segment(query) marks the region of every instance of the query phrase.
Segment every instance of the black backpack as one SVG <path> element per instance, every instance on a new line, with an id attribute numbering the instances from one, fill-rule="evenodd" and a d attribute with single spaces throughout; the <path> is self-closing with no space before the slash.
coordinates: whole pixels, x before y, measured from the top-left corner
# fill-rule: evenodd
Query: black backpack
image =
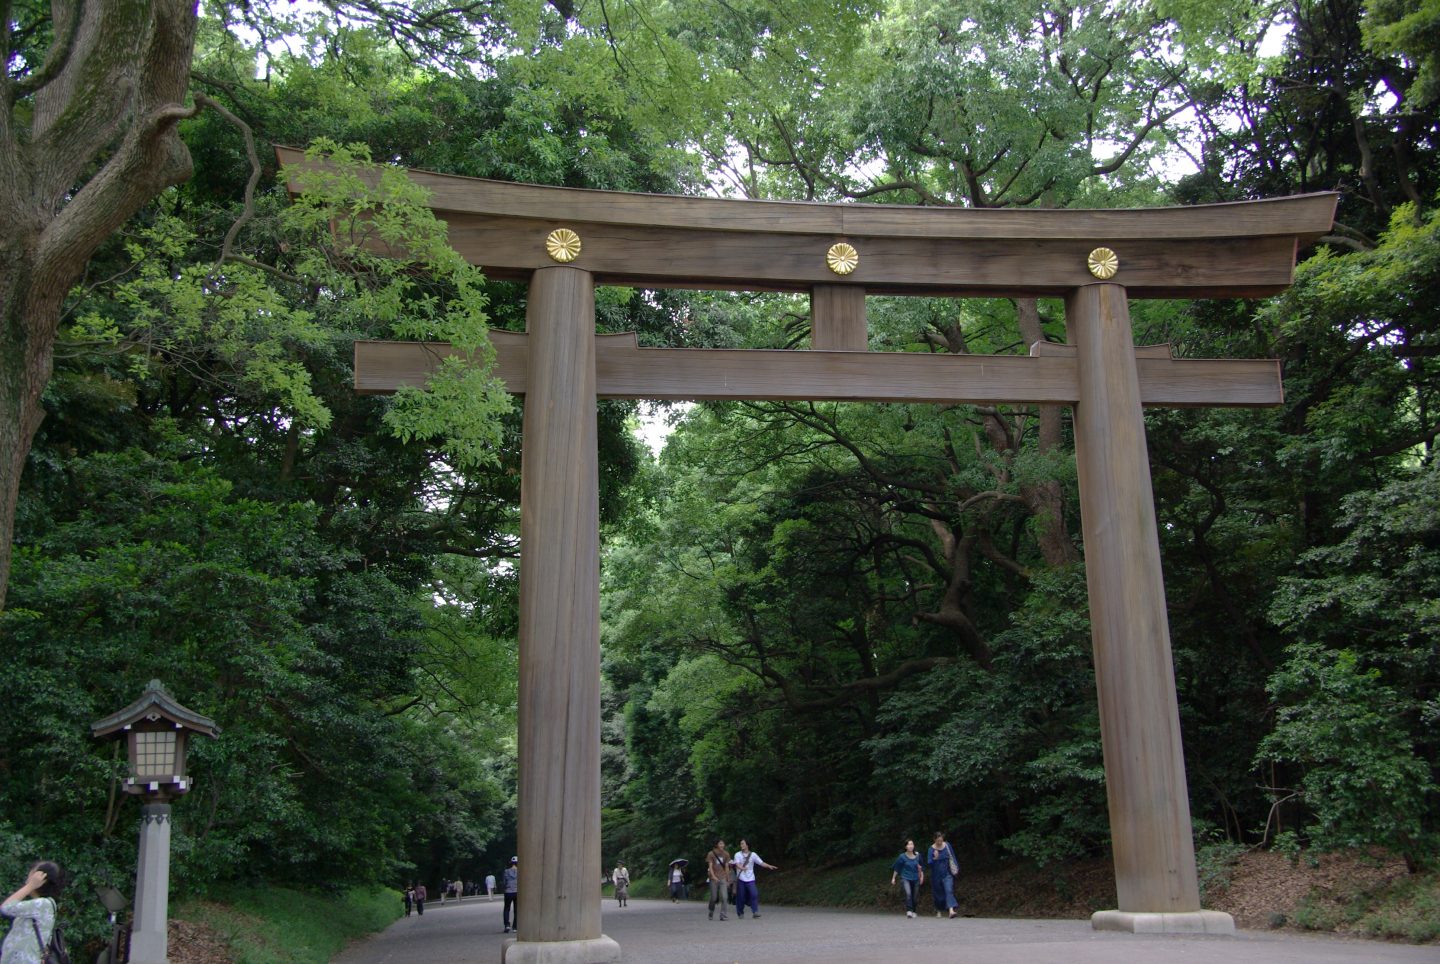
<path id="1" fill-rule="evenodd" d="M 48 945 L 41 938 L 41 933 L 37 921 L 31 917 L 31 921 L 37 941 L 41 945 L 42 953 L 42 964 L 72 964 L 64 942 L 63 933 L 58 917 L 58 907 L 57 907 L 56 918 Z"/>

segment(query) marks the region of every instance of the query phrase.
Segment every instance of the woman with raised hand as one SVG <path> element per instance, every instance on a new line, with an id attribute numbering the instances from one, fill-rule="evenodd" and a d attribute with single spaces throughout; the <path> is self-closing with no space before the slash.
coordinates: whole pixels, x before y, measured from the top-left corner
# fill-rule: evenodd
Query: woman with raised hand
<path id="1" fill-rule="evenodd" d="M 0 964 L 42 964 L 57 918 L 57 907 L 54 899 L 61 891 L 64 881 L 61 869 L 55 862 L 41 861 L 32 866 L 24 883 L 0 905 L 0 914 L 13 920 L 0 952 Z"/>
<path id="2" fill-rule="evenodd" d="M 743 919 L 746 905 L 751 908 L 753 918 L 759 918 L 759 903 L 755 872 L 757 867 L 776 871 L 778 868 L 765 862 L 759 855 L 751 851 L 747 841 L 742 838 L 740 848 L 732 860 L 738 874 L 737 917 Z"/>

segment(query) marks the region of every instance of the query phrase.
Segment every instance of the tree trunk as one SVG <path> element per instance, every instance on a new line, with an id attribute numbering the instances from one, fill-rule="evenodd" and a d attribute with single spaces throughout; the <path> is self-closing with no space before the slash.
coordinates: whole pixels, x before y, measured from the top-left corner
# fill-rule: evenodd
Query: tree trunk
<path id="1" fill-rule="evenodd" d="M 10 569 L 15 514 L 21 474 L 44 413 L 39 401 L 52 371 L 53 350 L 65 298 L 99 245 L 152 198 L 190 177 L 191 158 L 174 130 L 179 120 L 193 112 L 184 108 L 197 21 L 195 0 L 53 0 L 51 6 L 56 44 L 39 67 L 19 77 L 0 76 L 0 265 L 0 610 L 4 609 Z"/>
<path id="2" fill-rule="evenodd" d="M 1037 544 L 1048 566 L 1062 566 L 1078 562 L 1079 555 L 1069 535 L 1064 514 L 1063 490 L 1059 480 L 1052 479 L 1030 485 L 1021 485 L 1020 492 L 1036 521 Z M 1057 405 L 1039 405 L 1038 410 L 1039 425 L 1038 450 L 1044 456 L 1058 450 L 1062 442 L 1064 407 Z M 1036 299 L 1016 300 L 1019 329 L 1026 345 L 1045 340 Z"/>
<path id="3" fill-rule="evenodd" d="M 40 399 L 51 369 L 53 334 L 48 340 L 30 328 L 28 291 L 33 290 L 29 275 L 29 259 L 24 256 L 25 239 L 12 236 L 0 244 L 0 302 L 4 311 L 0 326 L 0 612 L 4 609 L 12 556 L 13 531 L 21 476 L 32 441 L 44 415 Z"/>

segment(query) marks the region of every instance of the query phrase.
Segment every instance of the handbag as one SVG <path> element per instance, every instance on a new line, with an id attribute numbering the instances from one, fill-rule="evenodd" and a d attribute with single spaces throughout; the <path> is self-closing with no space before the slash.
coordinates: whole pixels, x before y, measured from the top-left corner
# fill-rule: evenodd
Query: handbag
<path id="1" fill-rule="evenodd" d="M 959 870 L 959 866 L 952 849 L 947 842 L 946 847 L 950 872 L 952 876 L 958 876 Z"/>
<path id="2" fill-rule="evenodd" d="M 37 921 L 31 917 L 32 927 L 41 950 L 41 958 L 42 964 L 71 964 L 70 958 L 64 942 L 62 929 L 58 919 L 58 907 L 56 918 L 48 944 L 43 940 Z"/>

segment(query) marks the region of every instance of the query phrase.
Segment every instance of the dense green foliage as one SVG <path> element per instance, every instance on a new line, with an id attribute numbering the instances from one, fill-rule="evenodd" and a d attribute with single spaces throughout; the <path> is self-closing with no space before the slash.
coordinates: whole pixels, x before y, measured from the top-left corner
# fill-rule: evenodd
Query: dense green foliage
<path id="1" fill-rule="evenodd" d="M 425 151 L 455 150 L 446 107 L 499 138 L 492 157 L 471 156 L 465 172 L 587 183 L 574 161 L 547 169 L 523 133 L 546 122 L 515 106 L 515 83 L 421 72 L 369 31 L 330 32 L 330 48 L 290 59 L 272 53 L 270 82 L 250 81 L 256 56 L 207 23 L 197 69 L 267 145 L 334 137 L 322 146 L 343 175 L 308 184 L 299 200 L 287 200 L 267 163 L 251 209 L 242 200 L 250 170 L 239 130 L 212 114 L 185 124 L 202 174 L 159 199 L 100 252 L 85 285 L 73 291 L 46 400 L 48 416 L 30 455 L 17 523 L 16 562 L 0 627 L 7 664 L 0 686 L 9 701 L 0 832 L 5 874 L 19 879 L 26 860 L 49 853 L 74 870 L 71 936 L 93 940 L 103 926 L 90 886 L 109 880 L 128 893 L 135 860 L 135 803 L 116 791 L 124 755 L 89 740 L 89 723 L 134 700 L 147 680 L 158 677 L 185 704 L 218 720 L 221 736 L 191 751 L 197 790 L 176 804 L 172 878 L 180 899 L 238 880 L 328 888 L 482 876 L 513 850 L 515 650 L 514 627 L 520 412 L 485 370 L 486 326 L 521 323 L 517 288 L 489 284 L 444 243 L 443 231 L 408 181 L 383 172 L 372 190 L 357 180 L 370 153 L 443 167 Z M 356 337 L 443 338 L 475 349 L 483 367 L 457 368 L 426 392 L 385 401 L 352 394 L 349 350 Z M 605 519 L 621 514 L 639 457 L 622 405 L 601 412 Z M 612 174 L 593 173 L 605 187 L 657 188 L 668 184 L 633 145 L 617 144 Z M 664 313 L 628 294 L 609 294 L 601 312 L 617 329 L 664 330 Z M 574 155 L 575 123 L 556 139 Z"/>
<path id="2" fill-rule="evenodd" d="M 1341 188 L 1340 224 L 1304 263 L 1290 292 L 1264 303 L 1136 304 L 1137 341 L 1171 343 L 1179 355 L 1281 358 L 1288 398 L 1277 411 L 1154 411 L 1147 416 L 1192 799 L 1202 839 L 1243 845 L 1388 846 L 1419 867 L 1435 860 L 1440 672 L 1440 479 L 1436 469 L 1440 262 L 1433 39 L 1420 4 L 1297 3 L 1279 54 L 1260 56 L 1270 9 L 1242 3 L 1122 3 L 682 2 L 359 6 L 328 20 L 265 3 L 208 6 L 197 44 L 193 86 L 227 107 L 183 122 L 197 176 L 157 198 L 103 247 L 67 303 L 42 423 L 24 475 L 3 633 L 0 872 L 15 878 L 37 852 L 78 868 L 78 904 L 100 879 L 127 888 L 134 859 L 134 807 L 115 793 L 120 759 L 88 738 L 88 724 L 129 702 L 152 676 L 223 730 L 193 752 L 197 790 L 176 805 L 174 882 L 182 896 L 258 881 L 338 889 L 491 872 L 512 849 L 520 411 L 486 371 L 487 329 L 523 326 L 524 288 L 488 282 L 450 250 L 420 195 L 391 171 L 360 185 L 369 158 L 466 175 L 608 189 L 942 205 L 1124 206 L 1228 200 Z M 633 407 L 601 403 L 605 856 L 649 877 L 717 832 L 792 866 L 869 861 L 944 828 L 972 861 L 1016 857 L 1047 864 L 1105 852 L 1108 832 L 1069 413 L 1021 407 L 726 404 L 684 410 L 661 458 L 651 461 L 629 431 Z M 659 344 L 780 348 L 805 344 L 811 319 L 803 298 L 605 289 L 597 293 L 600 327 Z M 1061 306 L 1047 302 L 869 299 L 874 350 L 1014 354 L 1065 335 Z M 476 353 L 425 391 L 379 400 L 351 393 L 350 346 L 358 338 L 448 338 Z M 267 146 L 318 144 L 342 169 L 293 201 L 281 191 Z M 47 44 L 38 5 L 20 4 L 28 51 Z M 100 933 L 96 906 L 76 932 Z"/>
<path id="3" fill-rule="evenodd" d="M 401 914 L 401 901 L 397 890 L 383 888 L 343 890 L 337 893 L 271 886 L 228 886 L 215 889 L 209 900 L 193 901 L 175 908 L 176 918 L 201 924 L 226 937 L 234 964 L 325 964 L 352 942 L 383 929 Z"/>
<path id="4" fill-rule="evenodd" d="M 1338 187 L 1344 190 L 1336 232 L 1302 267 L 1291 292 L 1266 304 L 1135 305 L 1137 342 L 1169 341 L 1180 355 L 1282 358 L 1288 402 L 1277 412 L 1150 412 L 1148 419 L 1194 817 L 1203 840 L 1331 846 L 1382 843 L 1417 866 L 1435 860 L 1437 638 L 1427 574 L 1437 562 L 1432 509 L 1419 495 L 1434 479 L 1436 351 L 1435 116 L 1423 109 L 1422 44 L 1400 51 L 1362 40 L 1358 6 L 1299 5 L 1280 54 L 1262 58 L 1256 9 L 1182 8 L 1103 20 L 1083 5 L 993 5 L 978 13 L 946 5 L 892 4 L 834 56 L 797 61 L 816 82 L 803 93 L 750 75 L 763 111 L 733 128 L 745 149 L 716 163 L 754 193 L 988 205 L 1035 202 L 1094 205 L 1229 200 Z M 1044 863 L 1104 851 L 1108 835 L 1068 424 L 1041 409 L 730 405 L 692 411 L 658 465 L 657 501 L 608 554 L 605 638 L 616 735 L 607 790 L 608 845 L 652 866 L 718 832 L 809 863 L 844 863 L 944 828 L 976 857 L 1020 856 Z M 876 349 L 1014 353 L 1038 337 L 1064 339 L 1058 305 L 897 302 L 870 298 L 870 340 Z M 721 298 L 697 304 L 692 317 L 720 340 L 780 346 L 803 339 L 804 308 Z M 1185 151 L 1197 170 L 1174 183 L 1151 159 Z M 1130 57 L 1161 38 L 1175 44 L 1173 56 Z M 1186 124 L 1163 123 L 1171 106 L 1184 110 Z M 845 84 L 824 83 L 843 64 Z"/>

